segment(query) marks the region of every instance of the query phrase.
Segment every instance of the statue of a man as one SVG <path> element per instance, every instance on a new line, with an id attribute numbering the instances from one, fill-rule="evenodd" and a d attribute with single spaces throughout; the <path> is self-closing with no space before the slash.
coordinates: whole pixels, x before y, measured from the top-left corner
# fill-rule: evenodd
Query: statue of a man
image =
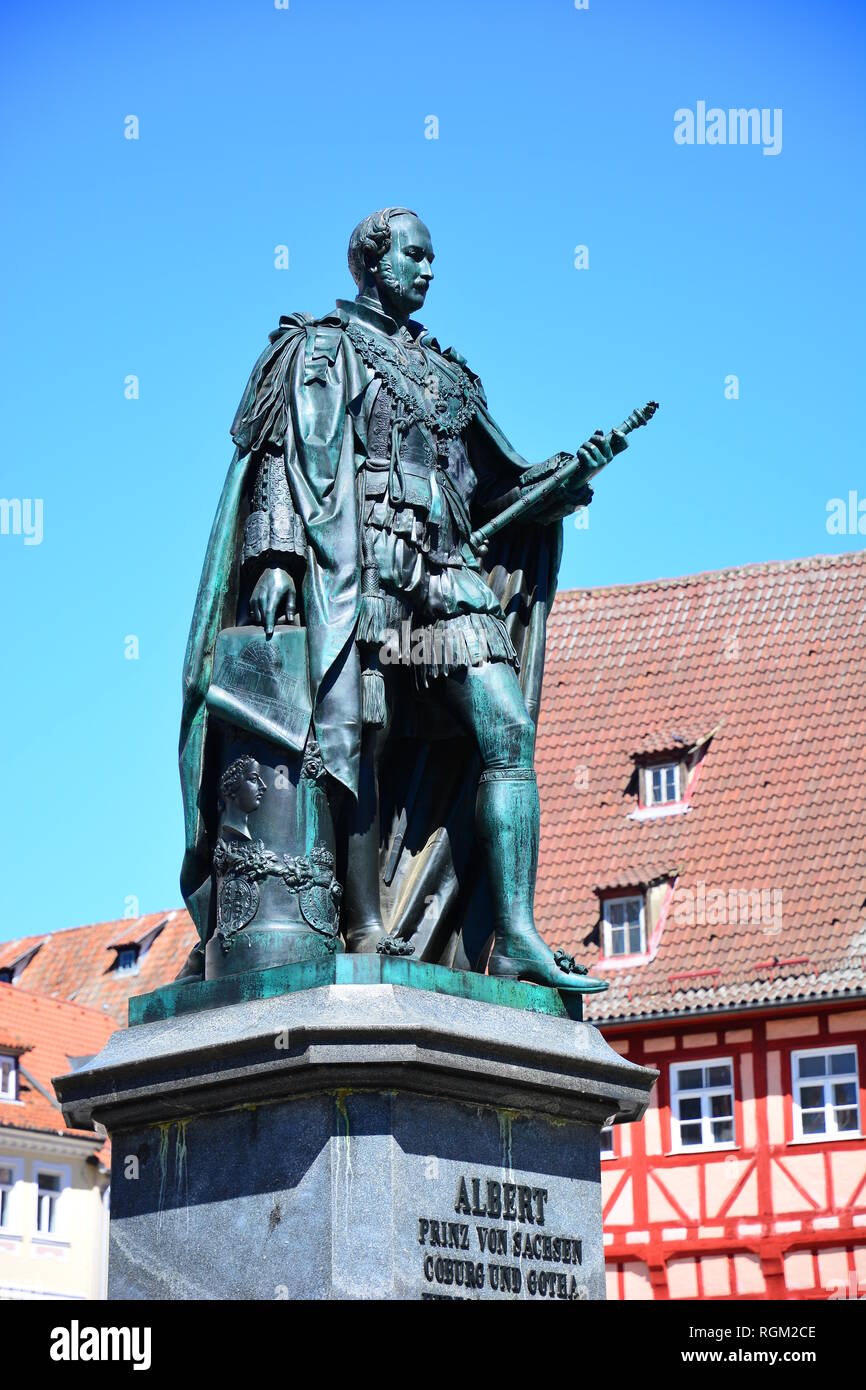
<path id="1" fill-rule="evenodd" d="M 561 454 L 531 469 L 490 418 L 480 381 L 458 353 L 439 344 L 412 316 L 422 308 L 432 279 L 434 254 L 428 227 L 408 208 L 387 208 L 364 219 L 351 235 L 348 263 L 359 293 L 324 317 L 285 316 L 254 369 L 231 430 L 237 447 L 215 522 L 187 652 L 181 757 L 188 844 L 181 886 L 203 938 L 207 937 L 211 834 L 199 794 L 207 727 L 206 699 L 216 635 L 234 623 L 260 625 L 268 636 L 297 613 L 307 632 L 312 723 L 334 807 L 343 891 L 342 929 L 347 951 L 391 950 L 458 967 L 565 989 L 593 988 L 571 957 L 551 951 L 536 931 L 533 904 L 539 837 L 539 804 L 533 761 L 547 614 L 553 599 L 561 547 L 561 518 L 592 497 L 585 484 L 565 484 L 532 519 L 504 532 L 480 555 L 469 542 L 472 530 L 570 457 Z M 610 448 L 596 435 L 582 450 L 594 467 L 609 460 Z"/>

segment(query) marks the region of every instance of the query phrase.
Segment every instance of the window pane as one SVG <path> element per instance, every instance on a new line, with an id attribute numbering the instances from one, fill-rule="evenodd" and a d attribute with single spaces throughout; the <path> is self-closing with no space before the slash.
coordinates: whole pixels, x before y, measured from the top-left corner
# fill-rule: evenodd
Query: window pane
<path id="1" fill-rule="evenodd" d="M 8 1223 L 9 1215 L 10 1194 L 8 1189 L 0 1188 L 0 1228 L 6 1227 Z"/>
<path id="2" fill-rule="evenodd" d="M 799 1058 L 799 1077 L 814 1077 L 826 1075 L 826 1058 L 822 1055 L 802 1057 Z"/>
<path id="3" fill-rule="evenodd" d="M 703 1142 L 702 1129 L 702 1125 L 691 1123 L 680 1126 L 680 1140 L 682 1145 L 698 1145 Z"/>
<path id="4" fill-rule="evenodd" d="M 11 1167 L 3 1166 L 0 1169 L 0 1185 L 11 1185 L 13 1181 L 13 1171 Z"/>
<path id="5" fill-rule="evenodd" d="M 732 1115 L 732 1096 L 727 1092 L 726 1094 L 714 1095 L 710 1097 L 710 1112 L 713 1117 L 720 1117 Z"/>
<path id="6" fill-rule="evenodd" d="M 687 1120 L 700 1119 L 702 1113 L 701 1100 L 698 1096 L 693 1098 L 681 1098 L 679 1102 L 679 1115 L 682 1120 Z"/>
<path id="7" fill-rule="evenodd" d="M 833 1054 L 830 1058 L 830 1072 L 834 1075 L 856 1075 L 856 1063 L 854 1051 L 845 1053 Z"/>
<path id="8" fill-rule="evenodd" d="M 688 1069 L 680 1070 L 678 1074 L 678 1090 L 686 1090 L 699 1089 L 703 1084 L 703 1068 L 690 1068 Z"/>
<path id="9" fill-rule="evenodd" d="M 837 1130 L 841 1132 L 856 1131 L 858 1128 L 858 1120 L 856 1108 L 838 1110 L 835 1114 Z"/>
<path id="10" fill-rule="evenodd" d="M 676 768 L 672 766 L 666 769 L 666 773 L 665 794 L 668 801 L 672 801 L 676 799 L 677 792 L 676 783 Z"/>
<path id="11" fill-rule="evenodd" d="M 630 927 L 629 932 L 630 951 L 633 953 L 638 953 L 642 950 L 641 932 L 639 924 Z"/>
<path id="12" fill-rule="evenodd" d="M 833 1096 L 833 1104 L 837 1106 L 847 1106 L 856 1105 L 857 1096 L 856 1093 L 856 1087 L 853 1082 L 835 1083 L 832 1088 Z"/>
<path id="13" fill-rule="evenodd" d="M 731 1069 L 729 1064 L 723 1065 L 713 1065 L 708 1068 L 708 1085 L 731 1085 Z"/>
<path id="14" fill-rule="evenodd" d="M 625 954 L 625 929 L 622 927 L 613 927 L 610 934 L 611 944 L 611 953 L 615 955 L 618 954 Z"/>
<path id="15" fill-rule="evenodd" d="M 46 1192 L 39 1195 L 38 1206 L 38 1215 L 37 1228 L 42 1233 L 51 1233 L 54 1229 L 55 1198 Z"/>
<path id="16" fill-rule="evenodd" d="M 713 1141 L 717 1143 L 732 1142 L 734 1138 L 733 1120 L 719 1120 L 712 1122 Z"/>
<path id="17" fill-rule="evenodd" d="M 601 1152 L 609 1154 L 613 1153 L 614 1147 L 612 1127 L 606 1127 L 601 1130 Z"/>
<path id="18" fill-rule="evenodd" d="M 625 920 L 625 904 L 621 902 L 614 902 L 609 904 L 608 915 L 612 925 L 621 927 Z"/>
<path id="19" fill-rule="evenodd" d="M 825 1117 L 823 1110 L 818 1111 L 806 1112 L 802 1114 L 802 1127 L 804 1135 L 811 1135 L 822 1134 L 826 1132 Z"/>
<path id="20" fill-rule="evenodd" d="M 810 1108 L 823 1107 L 824 1103 L 824 1090 L 823 1086 L 801 1086 L 800 1091 L 800 1104 L 802 1108 Z"/>
<path id="21" fill-rule="evenodd" d="M 45 1192 L 60 1192 L 61 1179 L 59 1175 L 40 1173 L 38 1179 L 38 1183 L 40 1191 Z"/>
<path id="22" fill-rule="evenodd" d="M 657 768 L 652 770 L 652 799 L 654 803 L 662 800 L 662 770 Z"/>

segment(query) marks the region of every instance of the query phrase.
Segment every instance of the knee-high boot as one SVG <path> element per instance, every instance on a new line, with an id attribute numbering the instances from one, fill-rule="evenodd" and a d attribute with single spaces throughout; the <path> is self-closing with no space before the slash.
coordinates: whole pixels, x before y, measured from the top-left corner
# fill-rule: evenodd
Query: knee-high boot
<path id="1" fill-rule="evenodd" d="M 362 754 L 359 772 L 358 801 L 349 813 L 346 864 L 346 880 L 343 897 L 343 921 L 347 952 L 352 953 L 379 953 L 393 955 L 412 955 L 415 948 L 409 943 L 386 933 L 382 915 L 379 853 L 380 829 L 378 779 L 378 760 L 383 740 L 374 733 Z"/>
<path id="2" fill-rule="evenodd" d="M 379 818 L 378 773 L 375 757 L 365 750 L 366 755 L 361 758 L 359 773 L 358 801 L 349 813 L 347 845 L 346 880 L 343 897 L 343 918 L 347 950 L 351 952 L 373 952 L 386 934 L 381 913 L 379 867 Z"/>
<path id="3" fill-rule="evenodd" d="M 592 980 L 564 952 L 554 954 L 538 934 L 534 920 L 533 905 L 538 855 L 539 831 L 539 803 L 535 772 L 530 768 L 487 769 L 481 776 L 476 803 L 476 834 L 485 853 L 493 910 L 495 938 L 488 966 L 489 975 L 522 980 L 555 988 L 585 992 L 606 988 L 605 982 Z"/>

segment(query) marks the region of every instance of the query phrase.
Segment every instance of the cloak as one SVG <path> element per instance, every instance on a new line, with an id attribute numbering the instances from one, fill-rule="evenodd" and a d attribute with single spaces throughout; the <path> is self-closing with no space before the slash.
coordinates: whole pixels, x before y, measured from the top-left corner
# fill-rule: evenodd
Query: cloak
<path id="1" fill-rule="evenodd" d="M 361 673 L 354 637 L 360 610 L 361 550 L 356 476 L 365 456 L 367 423 L 380 382 L 356 352 L 344 330 L 345 313 L 338 311 L 318 320 L 302 314 L 284 317 L 254 367 L 231 427 L 235 448 L 210 535 L 186 650 L 179 757 L 186 841 L 180 887 L 203 944 L 212 933 L 211 860 L 216 828 L 216 790 L 205 698 L 211 679 L 216 635 L 237 621 L 242 540 L 253 459 L 264 446 L 283 452 L 293 504 L 306 534 L 308 553 L 302 588 L 302 609 L 307 632 L 314 733 L 328 774 L 351 795 L 356 796 L 361 734 Z M 460 968 L 479 968 L 491 930 L 485 881 L 474 846 L 474 806 L 480 763 L 468 736 L 445 716 L 429 693 L 403 703 L 381 764 L 382 904 L 388 929 L 415 944 L 415 957 Z M 520 664 L 519 677 L 529 712 L 538 723 L 547 617 L 554 597 L 562 544 L 562 525 L 558 521 L 507 528 L 490 544 L 485 577 L 499 599 Z M 464 441 L 479 484 L 472 510 L 474 524 L 497 511 L 530 469 L 490 417 L 479 386 L 479 405 Z M 445 369 L 464 360 L 448 350 L 441 355 Z M 440 352 L 434 339 L 424 336 L 424 346 Z M 531 469 L 532 482 L 546 466 Z"/>

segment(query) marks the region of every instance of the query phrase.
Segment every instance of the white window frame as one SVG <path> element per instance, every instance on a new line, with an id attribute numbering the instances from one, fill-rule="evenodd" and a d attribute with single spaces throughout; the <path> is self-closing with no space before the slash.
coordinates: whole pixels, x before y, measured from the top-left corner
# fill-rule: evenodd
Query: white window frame
<path id="1" fill-rule="evenodd" d="M 648 763 L 644 769 L 644 806 L 653 808 L 670 807 L 682 801 L 683 789 L 682 763 L 678 760 L 669 760 L 664 762 Z M 673 768 L 675 781 L 675 794 L 673 798 L 664 798 L 656 800 L 653 795 L 653 773 L 666 771 Z"/>
<path id="2" fill-rule="evenodd" d="M 603 932 L 603 958 L 615 960 L 626 959 L 633 956 L 645 955 L 647 950 L 646 915 L 646 895 L 632 893 L 604 898 L 602 904 Z M 610 919 L 610 910 L 612 906 L 636 901 L 639 906 L 639 919 L 640 945 L 638 951 L 613 952 L 612 948 L 613 930 L 622 930 L 625 924 L 614 924 Z"/>
<path id="3" fill-rule="evenodd" d="M 600 1156 L 602 1161 L 616 1157 L 616 1141 L 613 1121 L 601 1127 L 600 1135 Z M 610 1148 L 604 1148 L 604 1137 L 609 1135 L 610 1143 Z"/>
<path id="4" fill-rule="evenodd" d="M 696 1152 L 735 1148 L 737 1144 L 735 1076 L 733 1060 L 730 1056 L 692 1059 L 670 1065 L 669 1079 L 670 1087 L 670 1109 L 673 1152 Z M 720 1120 L 728 1117 L 712 1117 L 708 1103 L 712 1095 L 729 1092 L 731 1097 L 731 1107 L 730 1118 L 734 1135 L 730 1140 L 714 1141 L 711 1126 L 713 1119 Z M 698 1088 L 689 1088 L 684 1091 L 679 1085 L 679 1074 L 689 1070 L 727 1065 L 730 1073 L 730 1084 L 726 1086 L 718 1084 L 706 1084 Z M 698 1123 L 696 1119 L 680 1119 L 680 1102 L 682 1098 L 692 1099 L 700 1096 L 702 1140 L 700 1144 L 682 1143 L 680 1126 Z"/>
<path id="5" fill-rule="evenodd" d="M 10 1185 L 4 1184 L 0 1185 L 0 1191 L 4 1191 L 8 1194 L 6 1205 L 6 1222 L 3 1224 L 3 1203 L 0 1197 L 0 1237 L 12 1234 L 20 1234 L 20 1186 L 22 1178 L 22 1160 L 0 1154 L 0 1169 L 8 1168 L 12 1170 L 12 1180 Z"/>
<path id="6" fill-rule="evenodd" d="M 0 1101 L 14 1102 L 18 1101 L 18 1055 L 3 1053 L 0 1056 L 0 1063 L 10 1062 L 11 1066 L 7 1085 L 4 1087 L 0 1078 Z"/>
<path id="7" fill-rule="evenodd" d="M 65 1240 L 66 1210 L 65 1194 L 69 1191 L 71 1184 L 71 1176 L 69 1167 L 36 1161 L 34 1165 L 34 1186 L 36 1197 L 36 1209 L 33 1239 L 41 1241 L 56 1241 L 61 1242 Z M 54 1230 L 42 1230 L 39 1223 L 42 1198 L 40 1191 L 40 1179 L 42 1175 L 60 1178 L 60 1186 L 56 1193 L 50 1194 L 55 1200 L 55 1210 Z"/>
<path id="8" fill-rule="evenodd" d="M 826 1142 L 833 1139 L 861 1138 L 860 1084 L 858 1048 L 856 1042 L 845 1045 L 795 1050 L 791 1055 L 791 1081 L 794 1139 L 801 1142 Z M 824 1077 L 799 1077 L 799 1063 L 802 1058 L 820 1056 L 825 1058 L 845 1053 L 854 1053 L 854 1071 L 836 1075 L 829 1074 L 825 1069 Z M 800 1100 L 802 1087 L 821 1086 L 824 1092 L 824 1102 L 825 1130 L 819 1134 L 812 1133 L 808 1134 L 803 1132 L 803 1113 Z M 855 1099 L 853 1106 L 838 1107 L 834 1105 L 828 1085 L 854 1081 Z M 853 1130 L 837 1128 L 835 1111 L 839 1108 L 856 1109 L 857 1127 Z M 813 1111 L 816 1107 L 807 1107 L 807 1111 Z"/>

